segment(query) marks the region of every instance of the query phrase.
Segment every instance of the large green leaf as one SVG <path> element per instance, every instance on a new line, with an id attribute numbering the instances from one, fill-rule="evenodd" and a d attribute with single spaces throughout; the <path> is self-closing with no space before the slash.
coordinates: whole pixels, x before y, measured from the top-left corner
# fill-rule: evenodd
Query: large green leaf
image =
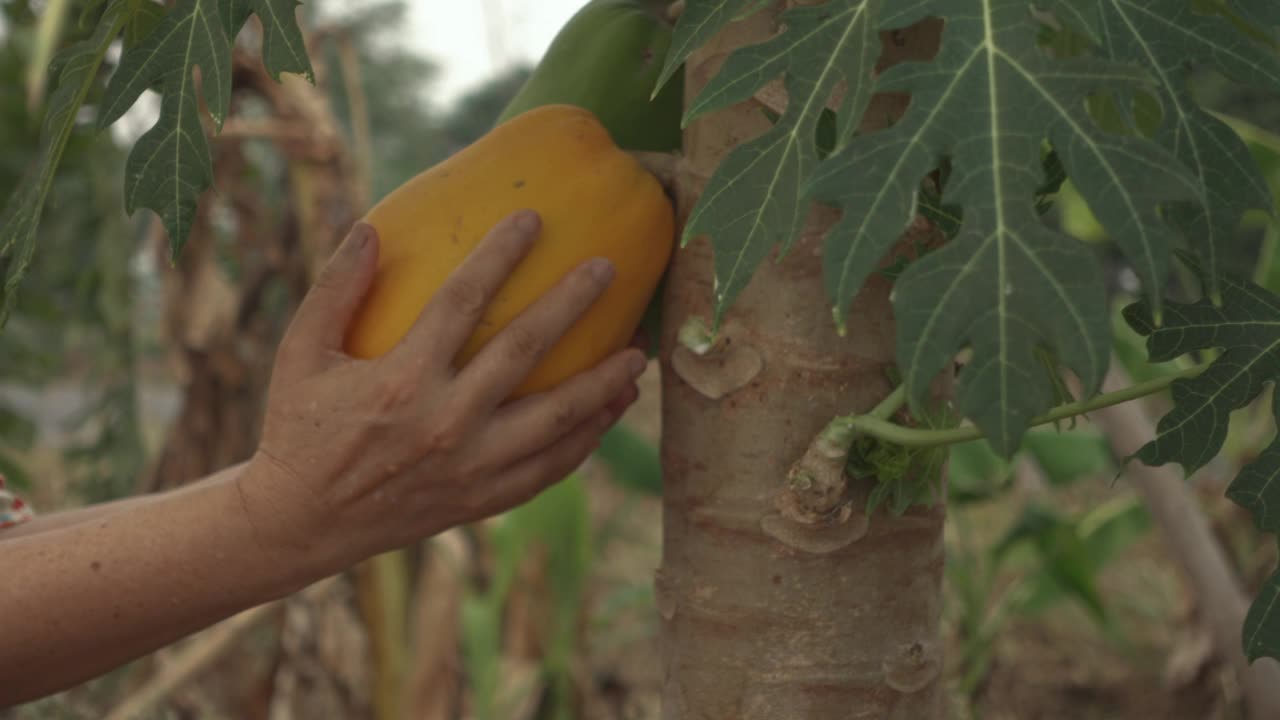
<path id="1" fill-rule="evenodd" d="M 1255 400 L 1266 384 L 1280 379 L 1280 297 L 1252 283 L 1224 275 L 1217 280 L 1221 291 L 1221 306 L 1206 297 L 1192 304 L 1168 304 L 1163 326 L 1154 326 L 1149 305 L 1143 301 L 1126 307 L 1125 318 L 1137 332 L 1147 337 L 1147 351 L 1154 362 L 1198 351 L 1220 349 L 1220 353 L 1206 369 L 1193 378 L 1176 380 L 1171 387 L 1174 408 L 1158 421 L 1155 437 L 1134 455 L 1149 466 L 1179 462 L 1189 474 L 1206 464 L 1220 449 L 1226 437 L 1231 413 Z M 1251 512 L 1261 530 L 1280 531 L 1280 481 L 1280 448 L 1274 443 L 1239 473 L 1228 489 L 1228 496 Z M 1263 656 L 1280 657 L 1280 575 L 1273 575 L 1261 590 L 1247 616 L 1243 630 L 1245 651 L 1251 659 Z M 1208 288 L 1205 268 L 1188 257 L 1188 263 Z"/>
<path id="2" fill-rule="evenodd" d="M 824 5 L 792 9 L 779 18 L 786 30 L 763 43 L 740 48 L 729 55 L 721 70 L 692 102 L 685 116 L 689 119 L 745 100 L 774 78 L 784 75 L 788 101 L 782 116 L 766 133 L 733 149 L 720 164 L 685 225 L 682 243 L 700 235 L 710 235 L 715 252 L 715 325 L 738 293 L 745 287 L 758 264 L 780 243 L 784 252 L 804 224 L 809 207 L 800 190 L 819 163 L 818 124 L 834 88 L 843 81 L 846 90 L 838 113 L 837 148 L 853 134 L 871 96 L 870 76 L 881 46 L 873 22 L 880 0 L 834 0 Z"/>
<path id="3" fill-rule="evenodd" d="M 1155 437 L 1136 452 L 1135 457 L 1150 466 L 1179 462 L 1189 475 L 1203 466 L 1217 454 L 1225 438 L 1231 413 L 1251 402 L 1262 391 L 1264 384 L 1280 376 L 1280 298 L 1253 283 L 1222 274 L 1217 281 L 1222 293 L 1221 306 L 1206 297 L 1192 304 L 1168 303 L 1163 325 L 1155 325 L 1148 301 L 1137 302 L 1125 308 L 1125 318 L 1135 331 L 1146 337 L 1146 345 L 1151 362 L 1165 361 L 1196 351 L 1221 349 L 1221 354 L 1205 370 L 1193 377 L 1172 382 L 1171 391 L 1174 408 L 1158 421 Z M 1206 288 L 1210 284 L 1203 266 L 1188 257 L 1187 261 Z M 1280 484 L 1267 499 L 1280 505 Z"/>
<path id="4" fill-rule="evenodd" d="M 55 56 L 49 73 L 56 78 L 57 86 L 49 97 L 46 113 L 41 130 L 38 159 L 28 178 L 7 201 L 0 216 L 0 326 L 7 319 L 19 283 L 31 261 L 35 246 L 35 233 L 61 157 L 74 128 L 79 110 L 95 79 L 103 57 L 124 23 L 127 1 L 117 0 L 106 8 L 93 34 L 87 39 L 67 47 Z"/>
<path id="5" fill-rule="evenodd" d="M 664 65 L 652 93 L 655 98 L 664 85 L 683 64 L 692 52 L 702 46 L 730 22 L 759 10 L 766 4 L 765 0 L 696 0 L 687 4 L 673 32 L 673 36 Z"/>
<path id="6" fill-rule="evenodd" d="M 1273 210 L 1271 195 L 1264 178 L 1243 140 L 1225 124 L 1198 106 L 1190 92 L 1187 79 L 1193 62 L 1207 66 L 1244 85 L 1280 94 L 1280 57 L 1272 50 L 1249 40 L 1222 16 L 1195 13 L 1187 0 L 1156 2 L 1148 0 L 1095 0 L 1098 21 L 1103 30 L 1105 52 L 1114 59 L 1135 62 L 1151 70 L 1164 115 L 1153 137 L 1195 173 L 1197 185 L 1202 188 L 1204 203 L 1175 203 L 1167 210 L 1172 220 L 1188 237 L 1207 268 L 1212 298 L 1217 296 L 1218 253 L 1232 241 L 1244 213 L 1252 209 Z M 1100 215 L 1101 222 L 1116 232 L 1114 220 Z"/>
<path id="7" fill-rule="evenodd" d="M 103 129 L 118 120 L 155 81 L 160 81 L 162 97 L 159 120 L 137 142 L 126 163 L 124 195 L 126 211 L 131 214 L 139 207 L 148 207 L 161 216 L 175 255 L 190 232 L 199 194 L 213 183 L 212 164 L 200 113 L 194 69 L 199 66 L 204 99 L 216 126 L 220 128 L 229 107 L 231 86 L 230 41 L 220 18 L 218 0 L 193 0 L 177 5 L 141 43 L 125 53 L 106 89 L 97 123 Z"/>
<path id="8" fill-rule="evenodd" d="M 1234 6 L 1253 22 L 1261 25 L 1280 26 L 1280 4 L 1272 0 L 1234 0 Z"/>
<path id="9" fill-rule="evenodd" d="M 972 347 L 974 360 L 962 372 L 958 388 L 959 406 L 983 431 L 996 450 L 1006 455 L 1017 448 L 1029 419 L 1047 410 L 1054 400 L 1052 380 L 1037 368 L 1036 347 L 1047 346 L 1081 378 L 1086 394 L 1097 390 L 1108 358 L 1107 319 L 1098 265 L 1085 245 L 1044 225 L 1035 212 L 1034 191 L 1041 183 L 1041 145 L 1047 139 L 1099 217 L 1119 229 L 1117 240 L 1154 293 L 1168 266 L 1168 229 L 1155 213 L 1161 200 L 1196 198 L 1196 183 L 1174 158 L 1149 140 L 1105 133 L 1085 112 L 1087 97 L 1116 87 L 1142 88 L 1149 78 L 1142 69 L 1097 58 L 1048 59 L 1037 45 L 1037 28 L 1026 3 L 967 0 L 919 0 L 897 4 L 880 20 L 883 26 L 908 24 L 931 14 L 944 16 L 948 23 L 935 61 L 897 65 L 882 76 L 876 90 L 910 92 L 913 102 L 901 121 L 888 130 L 859 137 L 824 162 L 810 182 L 814 198 L 840 206 L 845 216 L 829 233 L 824 252 L 828 288 L 839 317 L 915 212 L 920 179 L 947 156 L 952 166 L 943 199 L 964 209 L 960 234 L 945 247 L 910 265 L 897 284 L 893 303 L 899 324 L 898 357 L 913 404 L 921 399 L 933 377 L 964 347 Z"/>
<path id="10" fill-rule="evenodd" d="M 1251 661 L 1263 657 L 1280 658 L 1280 570 L 1276 570 L 1263 584 L 1248 611 L 1242 629 L 1242 641 L 1245 654 Z"/>
<path id="11" fill-rule="evenodd" d="M 0 326 L 7 318 L 16 288 L 34 253 L 36 231 L 60 158 L 107 50 L 124 29 L 124 54 L 107 86 L 96 117 L 100 129 L 118 120 L 148 88 L 162 93 L 160 118 L 139 140 L 128 157 L 125 173 L 125 205 L 129 213 L 144 206 L 161 215 L 175 255 L 187 238 L 199 195 L 212 184 L 211 160 L 200 115 L 194 71 L 199 66 L 202 93 L 215 127 L 219 130 L 230 103 L 231 42 L 252 12 L 262 21 L 264 66 L 276 80 L 282 72 L 300 73 L 309 80 L 314 78 L 295 16 L 298 0 L 184 0 L 167 12 L 152 2 L 113 0 L 102 13 L 91 37 L 55 55 L 49 74 L 58 79 L 43 124 L 39 158 L 28 181 L 7 201 L 0 219 Z"/>
<path id="12" fill-rule="evenodd" d="M 121 117 L 145 90 L 158 82 L 162 96 L 159 120 L 137 142 L 126 163 L 125 208 L 131 214 L 140 207 L 152 209 L 162 218 L 175 257 L 189 235 L 199 196 L 213 184 L 212 164 L 201 116 L 198 94 L 202 94 L 215 128 L 220 129 L 229 109 L 231 88 L 231 41 L 251 10 L 257 12 L 264 28 L 263 57 L 267 70 L 277 79 L 281 71 L 296 72 L 311 77 L 311 69 L 294 15 L 294 0 L 191 0 L 175 7 L 142 42 L 127 51 L 105 90 L 98 127 L 106 127 Z M 200 68 L 200 84 L 197 90 L 194 69 Z"/>

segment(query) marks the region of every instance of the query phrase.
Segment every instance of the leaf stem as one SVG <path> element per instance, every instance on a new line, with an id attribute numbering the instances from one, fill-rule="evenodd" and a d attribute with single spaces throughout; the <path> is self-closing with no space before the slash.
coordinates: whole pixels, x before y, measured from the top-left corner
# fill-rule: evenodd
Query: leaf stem
<path id="1" fill-rule="evenodd" d="M 954 428 L 933 430 L 902 427 L 876 415 L 877 410 L 888 403 L 892 396 L 870 413 L 838 418 L 829 425 L 824 436 L 838 423 L 851 436 L 860 432 L 891 443 L 911 447 L 942 446 L 980 439 L 983 433 L 975 426 L 965 425 Z M 1170 386 L 1174 381 L 1196 375 L 1207 367 L 1208 363 L 1204 363 L 1121 389 L 1084 400 L 1061 405 L 1031 421 L 1030 426 L 1038 426 L 1154 394 Z"/>

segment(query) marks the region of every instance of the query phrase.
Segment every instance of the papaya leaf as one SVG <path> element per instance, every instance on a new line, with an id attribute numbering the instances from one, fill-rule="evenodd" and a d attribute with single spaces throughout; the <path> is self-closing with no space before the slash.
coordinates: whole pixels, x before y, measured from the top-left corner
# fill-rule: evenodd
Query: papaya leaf
<path id="1" fill-rule="evenodd" d="M 1166 215 L 1190 238 L 1192 247 L 1206 265 L 1210 297 L 1217 297 L 1218 252 L 1230 246 L 1244 214 L 1252 209 L 1274 212 L 1273 201 L 1262 172 L 1242 139 L 1225 123 L 1198 106 L 1192 96 L 1187 78 L 1194 64 L 1207 66 L 1244 85 L 1280 94 L 1280 55 L 1243 35 L 1222 15 L 1197 13 L 1186 0 L 1155 2 L 1148 0 L 1094 0 L 1096 16 L 1106 38 L 1104 51 L 1112 60 L 1137 62 L 1151 71 L 1164 115 L 1152 138 L 1177 157 L 1192 172 L 1206 202 L 1202 203 L 1174 202 L 1165 208 Z M 1099 214 L 1100 221 L 1115 233 L 1119 226 L 1124 234 L 1136 233 L 1140 228 L 1127 227 Z M 1087 194 L 1089 205 L 1096 211 L 1103 209 Z M 1142 279 L 1151 289 L 1151 279 L 1144 275 Z M 1090 185 L 1084 183 L 1080 188 L 1087 193 Z M 1266 0 L 1273 7 L 1280 7 L 1274 0 Z"/>
<path id="2" fill-rule="evenodd" d="M 1232 4 L 1247 18 L 1252 22 L 1262 26 L 1269 26 L 1273 27 L 1280 26 L 1280 4 L 1272 0 L 1236 0 Z"/>
<path id="3" fill-rule="evenodd" d="M 823 162 L 807 185 L 813 199 L 841 207 L 844 216 L 829 232 L 824 250 L 827 286 L 837 320 L 917 210 L 920 180 L 946 157 L 952 166 L 943 199 L 964 209 L 962 227 L 954 240 L 908 267 L 896 284 L 893 303 L 899 324 L 898 359 L 914 410 L 932 379 L 965 346 L 973 348 L 973 360 L 961 374 L 957 390 L 961 411 L 975 422 L 998 452 L 1008 457 L 1017 447 L 1029 419 L 1047 410 L 1054 400 L 1053 384 L 1037 369 L 1036 347 L 1046 346 L 1081 378 L 1085 395 L 1097 391 L 1108 359 L 1108 326 L 1099 266 L 1084 244 L 1043 224 L 1036 212 L 1036 189 L 1044 183 L 1042 145 L 1047 140 L 1077 186 L 1087 186 L 1095 214 L 1120 226 L 1119 242 L 1155 294 L 1168 263 L 1167 228 L 1155 212 L 1162 199 L 1196 199 L 1196 183 L 1174 157 L 1149 140 L 1105 133 L 1084 110 L 1088 96 L 1117 87 L 1143 88 L 1150 78 L 1141 68 L 1097 58 L 1048 59 L 1037 45 L 1037 25 L 1026 3 L 967 0 L 918 0 L 893 4 L 880 20 L 881 27 L 901 26 L 931 15 L 946 19 L 942 45 L 934 61 L 895 65 L 881 76 L 875 90 L 909 92 L 913 101 L 901 121 L 886 130 L 856 138 Z"/>
<path id="4" fill-rule="evenodd" d="M 652 93 L 655 98 L 664 86 L 687 59 L 692 52 L 702 46 L 729 22 L 751 15 L 763 8 L 767 3 L 760 0 L 696 0 L 687 3 L 676 24 L 667 56 Z"/>
<path id="5" fill-rule="evenodd" d="M 1245 655 L 1251 661 L 1263 657 L 1280 658 L 1280 570 L 1276 570 L 1264 583 L 1246 615 L 1242 630 L 1242 639 Z"/>
<path id="6" fill-rule="evenodd" d="M 161 216 L 175 256 L 189 234 L 199 194 L 213 183 L 212 164 L 200 114 L 194 70 L 200 67 L 202 92 L 215 125 L 219 129 L 229 107 L 231 86 L 230 61 L 230 42 L 220 18 L 217 0 L 195 0 L 175 6 L 140 44 L 123 54 L 120 65 L 106 86 L 98 126 L 104 129 L 121 117 L 153 82 L 160 80 L 162 95 L 159 120 L 137 142 L 127 159 L 125 174 L 125 210 L 132 215 L 138 207 L 148 207 Z"/>
<path id="7" fill-rule="evenodd" d="M 1280 297 L 1252 283 L 1222 274 L 1217 281 L 1221 291 L 1221 306 L 1206 298 L 1187 304 L 1168 303 L 1163 326 L 1154 326 L 1149 306 L 1143 301 L 1125 307 L 1124 317 L 1135 331 L 1144 336 L 1151 361 L 1159 362 L 1193 352 L 1217 348 L 1222 351 L 1207 368 L 1194 377 L 1175 381 L 1171 387 L 1173 407 L 1157 424 L 1155 437 L 1135 453 L 1135 457 L 1150 466 L 1178 461 L 1189 474 L 1206 464 L 1222 448 L 1232 411 L 1250 404 L 1262 391 L 1266 383 L 1280 379 Z M 1262 531 L 1280 532 L 1280 446 L 1276 441 L 1240 472 L 1229 487 L 1226 495 L 1249 511 Z M 1280 657 L 1280 575 L 1273 575 L 1264 585 L 1246 617 L 1243 633 L 1244 649 L 1251 660 L 1261 656 Z M 1187 256 L 1186 261 L 1207 288 L 1206 267 Z"/>
<path id="8" fill-rule="evenodd" d="M 1155 437 L 1133 455 L 1149 466 L 1178 461 L 1189 475 L 1203 466 L 1218 453 L 1226 436 L 1230 413 L 1250 403 L 1262 390 L 1265 383 L 1280 378 L 1280 297 L 1250 282 L 1222 274 L 1217 281 L 1223 295 L 1220 306 L 1207 297 L 1190 304 L 1167 304 L 1164 323 L 1156 327 L 1147 300 L 1140 301 L 1125 307 L 1124 318 L 1137 333 L 1144 336 L 1150 361 L 1161 362 L 1200 350 L 1221 349 L 1221 354 L 1203 371 L 1193 377 L 1174 381 L 1170 389 L 1174 406 L 1157 424 Z M 1204 287 L 1208 287 L 1207 269 L 1188 254 L 1182 256 Z M 1280 483 L 1265 498 L 1280 507 Z"/>
<path id="9" fill-rule="evenodd" d="M 159 24 L 169 10 L 169 8 L 152 0 L 145 0 L 136 3 L 136 8 L 130 15 L 124 27 L 124 46 L 126 50 L 130 49 L 141 43 Z"/>
<path id="10" fill-rule="evenodd" d="M 264 31 L 262 54 L 264 67 L 273 79 L 280 81 L 282 72 L 300 74 L 308 83 L 314 83 L 314 74 L 306 49 L 305 41 L 296 19 L 296 9 L 301 3 L 297 0 L 231 0 L 243 12 L 245 4 L 258 16 Z M 234 31 L 227 34 L 233 39 L 247 18 L 247 14 L 234 25 Z"/>
<path id="11" fill-rule="evenodd" d="M 1101 35 L 1096 16 L 1087 5 L 1090 0 L 1048 0 L 1046 6 L 1060 22 L 1095 43 L 1100 42 Z"/>
<path id="12" fill-rule="evenodd" d="M 104 56 L 125 22 L 127 0 L 117 0 L 107 6 L 91 36 L 64 49 L 55 55 L 51 63 L 50 75 L 56 77 L 57 86 L 50 95 L 40 134 L 38 158 L 30 174 L 7 201 L 0 215 L 0 326 L 4 325 L 11 310 L 17 287 L 31 261 L 35 247 L 35 234 L 58 166 L 74 127 L 80 109 L 96 77 Z"/>
<path id="13" fill-rule="evenodd" d="M 1252 512 L 1257 528 L 1263 532 L 1280 533 L 1280 437 L 1276 437 L 1253 461 L 1243 467 L 1227 489 L 1226 497 Z M 1276 423 L 1276 427 L 1280 427 L 1280 396 L 1280 384 L 1273 394 L 1273 417 Z"/>
<path id="14" fill-rule="evenodd" d="M 119 119 L 145 90 L 159 83 L 161 95 L 160 115 L 154 126 L 141 136 L 127 158 L 125 174 L 125 210 L 131 214 L 144 206 L 160 215 L 170 240 L 171 253 L 175 258 L 189 235 L 199 196 L 213 184 L 212 164 L 197 95 L 201 91 L 215 129 L 219 131 L 229 109 L 231 90 L 231 41 L 251 10 L 258 14 L 264 28 L 263 59 L 268 72 L 278 80 L 281 72 L 297 72 L 311 80 L 312 73 L 295 17 L 295 0 L 190 0 L 170 10 L 141 42 L 125 52 L 105 91 L 98 123 L 102 129 Z M 200 68 L 201 82 L 198 91 L 193 70 Z"/>
<path id="15" fill-rule="evenodd" d="M 808 205 L 798 190 L 819 163 L 818 127 L 833 89 L 843 80 L 847 89 L 837 114 L 836 149 L 849 140 L 871 97 L 871 75 L 881 44 L 871 20 L 880 0 L 834 0 L 822 6 L 792 8 L 779 18 L 785 30 L 764 43 L 742 47 L 729 55 L 720 71 L 690 104 L 686 120 L 745 100 L 778 75 L 784 75 L 788 106 L 774 126 L 756 138 L 736 146 L 720 163 L 685 225 L 681 244 L 701 235 L 710 235 L 715 254 L 715 308 L 713 326 L 718 328 L 727 307 L 748 282 L 756 267 L 777 244 L 784 254 L 806 220 Z"/>

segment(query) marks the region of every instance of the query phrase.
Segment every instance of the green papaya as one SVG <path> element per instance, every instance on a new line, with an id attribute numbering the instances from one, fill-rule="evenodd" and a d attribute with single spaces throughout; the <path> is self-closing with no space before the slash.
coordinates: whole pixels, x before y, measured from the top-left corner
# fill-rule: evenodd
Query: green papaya
<path id="1" fill-rule="evenodd" d="M 569 19 L 553 39 L 535 70 L 498 118 L 500 123 L 535 107 L 550 104 L 568 104 L 586 108 L 595 114 L 620 148 L 633 151 L 672 152 L 681 148 L 681 115 L 683 111 L 683 72 L 676 72 L 655 99 L 650 99 L 672 39 L 672 27 L 643 0 L 591 0 Z"/>

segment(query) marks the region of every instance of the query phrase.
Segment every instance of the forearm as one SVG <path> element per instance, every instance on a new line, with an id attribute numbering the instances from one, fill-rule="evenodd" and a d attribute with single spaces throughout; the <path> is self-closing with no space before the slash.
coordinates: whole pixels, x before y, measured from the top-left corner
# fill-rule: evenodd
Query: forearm
<path id="1" fill-rule="evenodd" d="M 7 541 L 48 531 L 61 529 L 82 523 L 103 519 L 125 510 L 175 494 L 192 492 L 243 470 L 244 462 L 177 489 L 163 494 L 144 494 L 96 504 L 80 508 L 36 514 L 34 518 L 17 526 L 0 530 L 0 542 Z"/>
<path id="2" fill-rule="evenodd" d="M 222 473 L 184 492 L 166 493 L 144 503 L 135 503 L 96 520 L 6 541 L 0 532 L 0 556 L 5 578 L 0 584 L 0 706 L 23 702 L 70 687 L 162 647 L 244 609 L 282 597 L 317 579 L 301 561 L 276 548 L 260 544 L 249 522 L 236 481 L 244 467 Z"/>

